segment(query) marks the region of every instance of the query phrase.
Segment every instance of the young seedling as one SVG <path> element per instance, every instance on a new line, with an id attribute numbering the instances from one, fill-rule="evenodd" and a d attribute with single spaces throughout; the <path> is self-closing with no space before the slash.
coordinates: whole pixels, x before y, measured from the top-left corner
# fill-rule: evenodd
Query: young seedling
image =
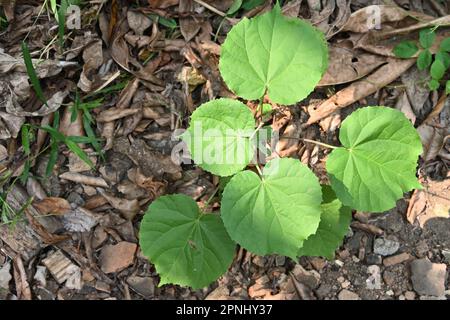
<path id="1" fill-rule="evenodd" d="M 261 169 L 259 163 L 253 163 L 258 173 L 247 168 L 253 158 L 257 133 L 262 127 L 245 104 L 237 100 L 219 99 L 202 104 L 192 114 L 189 128 L 182 136 L 195 163 L 205 170 L 222 177 L 222 197 L 220 215 L 201 212 L 194 200 L 183 195 L 167 195 L 159 198 L 150 205 L 143 219 L 140 230 L 140 243 L 143 253 L 155 266 L 161 277 L 161 284 L 172 283 L 198 288 L 206 286 L 225 272 L 233 260 L 235 243 L 258 255 L 277 254 L 285 255 L 295 259 L 302 255 L 332 257 L 347 231 L 351 220 L 351 209 L 374 212 L 392 209 L 405 192 L 421 187 L 416 176 L 417 160 L 422 148 L 418 134 L 407 118 L 399 111 L 385 107 L 368 107 L 359 109 L 343 121 L 339 136 L 341 147 L 303 139 L 332 149 L 326 164 L 331 186 L 320 186 L 318 179 L 308 167 L 296 159 L 274 157 Z M 326 41 L 321 33 L 305 21 L 283 17 L 279 4 L 272 11 L 252 19 L 244 19 L 232 28 L 222 46 L 219 71 L 227 85 L 236 95 L 247 100 L 258 100 L 259 111 L 269 111 L 262 101 L 266 95 L 275 104 L 290 105 L 304 99 L 314 89 L 326 70 L 328 57 Z"/>
<path id="2" fill-rule="evenodd" d="M 440 85 L 440 81 L 450 66 L 450 38 L 446 38 L 441 42 L 438 50 L 433 59 L 433 56 L 430 50 L 436 40 L 436 35 L 434 29 L 422 29 L 419 34 L 419 44 L 422 49 L 419 54 L 416 63 L 419 70 L 429 70 L 431 78 L 428 84 L 429 89 L 433 91 L 439 89 Z M 400 58 L 410 58 L 416 54 L 419 48 L 414 41 L 403 41 L 396 46 L 393 51 L 396 56 Z M 446 83 L 445 88 L 446 94 L 450 94 L 450 79 Z"/>

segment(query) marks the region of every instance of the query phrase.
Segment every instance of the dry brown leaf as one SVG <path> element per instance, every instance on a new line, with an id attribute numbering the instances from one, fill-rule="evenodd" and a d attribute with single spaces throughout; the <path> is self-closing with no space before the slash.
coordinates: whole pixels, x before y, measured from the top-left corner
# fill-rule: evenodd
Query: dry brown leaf
<path id="1" fill-rule="evenodd" d="M 157 178 L 161 177 L 164 173 L 175 174 L 179 174 L 181 171 L 181 167 L 173 162 L 169 155 L 164 155 L 152 149 L 141 139 L 136 139 L 130 144 L 127 138 L 122 137 L 115 140 L 113 147 L 114 151 L 122 153 L 128 156 L 135 164 L 139 166 L 143 174 L 148 177 L 153 176 Z"/>
<path id="2" fill-rule="evenodd" d="M 133 168 L 128 171 L 128 178 L 132 181 L 138 186 L 146 190 L 151 194 L 154 199 L 163 194 L 164 194 L 167 184 L 159 181 L 155 181 L 153 177 L 148 177 L 143 174 L 139 168 Z"/>
<path id="3" fill-rule="evenodd" d="M 329 65 L 327 71 L 317 86 L 324 86 L 341 84 L 357 80 L 365 76 L 386 62 L 386 58 L 381 56 L 357 51 L 341 47 L 334 46 L 330 46 L 329 51 Z"/>
<path id="4" fill-rule="evenodd" d="M 422 142 L 423 150 L 422 157 L 426 163 L 427 162 L 434 159 L 438 155 L 442 148 L 444 144 L 444 138 L 445 132 L 444 128 L 439 127 L 430 125 L 423 123 L 417 129 Z"/>
<path id="5" fill-rule="evenodd" d="M 150 7 L 159 9 L 163 9 L 167 8 L 171 6 L 177 5 L 179 2 L 179 0 L 148 0 Z"/>
<path id="6" fill-rule="evenodd" d="M 49 244 L 49 245 L 58 243 L 69 238 L 69 236 L 67 235 L 56 235 L 52 233 L 51 233 L 31 214 L 28 209 L 27 210 L 26 208 L 25 213 L 32 228 L 39 236 L 45 244 Z"/>
<path id="7" fill-rule="evenodd" d="M 63 215 L 63 224 L 65 229 L 72 232 L 88 232 L 97 224 L 99 219 L 99 215 L 92 212 L 84 208 L 80 207 L 75 207 L 77 208 L 71 210 Z"/>
<path id="8" fill-rule="evenodd" d="M 413 111 L 416 116 L 417 117 L 421 118 L 425 117 L 426 113 L 429 112 L 428 108 L 423 108 L 430 95 L 430 92 L 427 84 L 424 80 L 427 76 L 427 71 L 420 71 L 416 68 L 411 68 L 401 76 L 401 81 L 405 86 L 407 95 Z"/>
<path id="9" fill-rule="evenodd" d="M 349 31 L 359 33 L 365 33 L 373 29 L 378 22 L 381 25 L 388 22 L 393 22 L 400 21 L 411 15 L 411 13 L 397 6 L 393 5 L 370 5 L 352 13 L 349 19 L 343 27 L 342 31 Z M 374 18 L 378 19 L 380 20 L 374 20 Z"/>
<path id="10" fill-rule="evenodd" d="M 112 42 L 111 49 L 111 55 L 115 62 L 128 72 L 132 72 L 129 68 L 130 55 L 128 46 L 125 40 L 122 35 L 117 35 Z"/>
<path id="11" fill-rule="evenodd" d="M 179 0 L 179 7 L 178 11 L 187 15 L 179 18 L 180 26 L 180 30 L 186 42 L 187 42 L 194 38 L 200 30 L 201 25 L 197 18 L 186 14 L 192 13 L 193 5 L 192 0 Z"/>
<path id="12" fill-rule="evenodd" d="M 425 188 L 422 190 L 415 190 L 410 200 L 407 212 L 407 218 L 410 223 L 413 223 L 417 220 L 422 228 L 428 220 L 435 218 L 450 218 L 449 214 L 450 212 L 450 174 L 447 174 L 447 178 L 442 181 L 433 181 L 435 180 L 421 181 Z"/>
<path id="13" fill-rule="evenodd" d="M 134 108 L 125 109 L 121 109 L 116 107 L 114 107 L 107 110 L 101 112 L 96 118 L 97 122 L 111 122 L 134 114 L 140 111 L 140 109 Z"/>
<path id="14" fill-rule="evenodd" d="M 47 104 L 43 104 L 41 108 L 36 111 L 32 112 L 25 111 L 18 103 L 14 103 L 14 100 L 7 100 L 5 106 L 8 113 L 17 117 L 39 117 L 47 115 L 54 112 L 59 109 L 62 104 L 63 100 L 68 96 L 69 92 L 68 89 L 64 91 L 57 91 L 51 98 L 47 100 Z"/>
<path id="15" fill-rule="evenodd" d="M 14 257 L 13 264 L 14 268 L 12 269 L 14 270 L 13 275 L 14 273 L 15 286 L 17 293 L 18 299 L 23 300 L 32 300 L 31 290 L 28 281 L 26 272 L 20 254 L 19 254 Z"/>
<path id="16" fill-rule="evenodd" d="M 416 120 L 416 116 L 413 111 L 410 103 L 406 91 L 405 91 L 400 94 L 400 95 L 396 103 L 395 108 L 403 112 L 408 119 L 410 120 L 412 124 L 414 124 Z"/>
<path id="17" fill-rule="evenodd" d="M 139 200 L 135 199 L 131 200 L 123 199 L 115 197 L 111 194 L 100 189 L 98 189 L 99 193 L 108 201 L 110 205 L 122 213 L 125 218 L 131 221 L 140 210 Z"/>
<path id="18" fill-rule="evenodd" d="M 28 194 L 32 194 L 34 198 L 38 200 L 42 200 L 47 197 L 46 193 L 42 186 L 41 185 L 38 180 L 31 176 L 30 176 L 27 181 L 26 186 L 27 192 Z"/>
<path id="19" fill-rule="evenodd" d="M 417 129 L 422 142 L 423 148 L 422 158 L 427 162 L 435 158 L 439 154 L 445 143 L 445 138 L 450 132 L 448 119 L 447 121 L 446 118 L 450 119 L 450 114 L 449 110 L 450 106 L 450 98 L 443 94 L 432 111 L 421 125 Z M 438 116 L 442 113 L 442 117 Z"/>
<path id="20" fill-rule="evenodd" d="M 136 35 L 140 36 L 143 35 L 145 30 L 149 28 L 152 24 L 152 22 L 149 17 L 138 11 L 131 10 L 127 10 L 127 21 L 130 28 L 134 31 Z"/>
<path id="21" fill-rule="evenodd" d="M 96 177 L 79 174 L 79 173 L 66 172 L 64 173 L 59 175 L 60 178 L 78 183 L 94 186 L 107 188 L 109 186 L 108 185 L 104 179 L 100 177 Z"/>
<path id="22" fill-rule="evenodd" d="M 77 115 L 75 121 L 72 122 L 72 107 L 70 106 L 66 106 L 64 110 L 63 116 L 60 123 L 59 130 L 60 132 L 66 136 L 84 136 L 84 131 L 82 119 L 82 115 L 81 110 L 77 110 Z"/>
<path id="23" fill-rule="evenodd" d="M 41 200 L 33 202 L 33 206 L 39 210 L 41 214 L 45 215 L 47 214 L 51 214 L 62 215 L 70 211 L 71 207 L 69 203 L 66 199 L 55 197 L 48 197 Z"/>
<path id="24" fill-rule="evenodd" d="M 387 61 L 388 63 L 380 68 L 372 74 L 363 79 L 353 83 L 340 91 L 318 106 L 316 110 L 310 112 L 310 117 L 307 122 L 306 126 L 310 125 L 328 116 L 334 112 L 350 105 L 364 98 L 382 88 L 397 79 L 400 75 L 411 67 L 415 63 L 415 59 L 407 59 L 403 60 L 390 58 Z"/>

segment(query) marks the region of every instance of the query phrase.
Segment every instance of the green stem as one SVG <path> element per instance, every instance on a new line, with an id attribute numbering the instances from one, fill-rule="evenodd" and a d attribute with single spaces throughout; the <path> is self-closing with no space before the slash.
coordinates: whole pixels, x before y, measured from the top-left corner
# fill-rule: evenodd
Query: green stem
<path id="1" fill-rule="evenodd" d="M 286 139 L 301 140 L 305 142 L 311 143 L 322 146 L 326 148 L 332 149 L 336 149 L 340 147 L 334 146 L 320 142 L 313 140 L 304 138 L 300 138 L 285 136 L 287 137 L 282 137 L 279 139 Z"/>
<path id="2" fill-rule="evenodd" d="M 313 140 L 302 138 L 300 139 L 304 141 L 305 142 L 307 142 L 322 146 L 326 148 L 335 149 L 339 148 L 336 146 L 334 146 L 320 142 Z"/>
<path id="3" fill-rule="evenodd" d="M 256 164 L 255 166 L 258 172 L 261 177 L 261 179 L 263 175 L 261 170 L 259 166 L 259 164 Z"/>
<path id="4" fill-rule="evenodd" d="M 216 187 L 216 188 L 212 194 L 209 198 L 204 205 L 204 208 L 207 208 L 209 204 L 216 194 L 218 192 L 219 188 L 220 187 Z"/>

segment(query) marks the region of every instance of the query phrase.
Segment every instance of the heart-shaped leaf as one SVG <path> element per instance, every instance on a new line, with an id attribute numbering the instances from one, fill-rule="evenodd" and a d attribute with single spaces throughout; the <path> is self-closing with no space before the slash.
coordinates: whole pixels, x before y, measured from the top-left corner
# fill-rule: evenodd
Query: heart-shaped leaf
<path id="1" fill-rule="evenodd" d="M 256 254 L 263 255 L 277 253 L 295 258 L 304 240 L 316 231 L 320 220 L 321 187 L 316 177 L 307 166 L 294 159 L 285 158 L 272 160 L 266 164 L 261 178 L 252 171 L 244 171 L 235 175 L 227 185 L 223 193 L 221 208 L 221 215 L 225 226 L 232 239 L 248 250 Z"/>
<path id="2" fill-rule="evenodd" d="M 352 217 L 350 208 L 342 205 L 342 204 L 337 198 L 334 192 L 329 185 L 322 186 L 323 200 L 321 207 L 321 219 L 317 230 L 315 234 L 310 236 L 299 250 L 299 256 L 322 256 L 331 259 L 334 257 L 334 252 L 342 243 L 344 237 L 347 233 Z"/>
<path id="3" fill-rule="evenodd" d="M 408 119 L 400 111 L 385 107 L 365 107 L 354 112 L 342 122 L 340 133 L 340 140 L 343 146 L 334 150 L 329 156 L 326 165 L 330 178 L 332 187 L 343 204 L 362 211 L 380 212 L 393 208 L 397 200 L 402 197 L 403 193 L 415 188 L 422 188 L 416 177 L 416 170 L 418 157 L 422 152 L 422 146 L 418 134 Z"/>
<path id="4" fill-rule="evenodd" d="M 232 262 L 234 255 L 235 245 L 228 235 L 219 216 L 212 214 L 205 214 L 201 213 L 195 201 L 184 195 L 177 194 L 160 197 L 150 205 L 141 223 L 140 236 L 140 244 L 143 254 L 154 264 L 161 279 L 159 285 L 172 283 L 197 288 L 201 288 L 206 286 L 226 272 Z"/>
<path id="5" fill-rule="evenodd" d="M 187 144 L 194 162 L 202 168 L 214 174 L 221 176 L 229 176 L 245 168 L 249 163 L 253 157 L 254 151 L 254 145 L 251 138 L 255 130 L 255 120 L 249 108 L 239 101 L 230 99 L 220 99 L 208 102 L 202 105 L 193 112 L 188 130 L 183 134 L 182 138 Z"/>
<path id="6" fill-rule="evenodd" d="M 228 87 L 241 97 L 251 100 L 260 99 L 268 91 L 269 98 L 274 102 L 289 105 L 304 99 L 314 88 L 326 70 L 328 54 L 326 41 L 322 33 L 305 21 L 295 18 L 288 18 L 282 15 L 279 5 L 277 4 L 272 11 L 251 19 L 244 18 L 229 32 L 221 49 L 220 70 L 222 76 Z"/>

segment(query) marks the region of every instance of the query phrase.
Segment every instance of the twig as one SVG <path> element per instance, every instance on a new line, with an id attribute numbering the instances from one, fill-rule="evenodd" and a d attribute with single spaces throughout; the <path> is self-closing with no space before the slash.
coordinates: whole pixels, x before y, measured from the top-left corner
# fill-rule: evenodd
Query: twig
<path id="1" fill-rule="evenodd" d="M 417 30 L 425 28 L 431 26 L 439 27 L 443 27 L 450 26 L 450 15 L 446 15 L 448 16 L 441 17 L 430 21 L 418 23 L 408 27 L 401 28 L 378 33 L 373 36 L 377 38 L 378 39 L 382 39 L 395 35 L 407 33 Z"/>
<path id="2" fill-rule="evenodd" d="M 373 225 L 362 223 L 355 221 L 351 223 L 351 227 L 364 231 L 368 232 L 375 235 L 381 235 L 385 232 L 383 230 Z"/>
<path id="3" fill-rule="evenodd" d="M 223 12 L 222 12 L 214 7 L 205 2 L 201 0 L 195 0 L 193 1 L 203 6 L 209 10 L 223 17 L 224 17 L 228 16 Z"/>

